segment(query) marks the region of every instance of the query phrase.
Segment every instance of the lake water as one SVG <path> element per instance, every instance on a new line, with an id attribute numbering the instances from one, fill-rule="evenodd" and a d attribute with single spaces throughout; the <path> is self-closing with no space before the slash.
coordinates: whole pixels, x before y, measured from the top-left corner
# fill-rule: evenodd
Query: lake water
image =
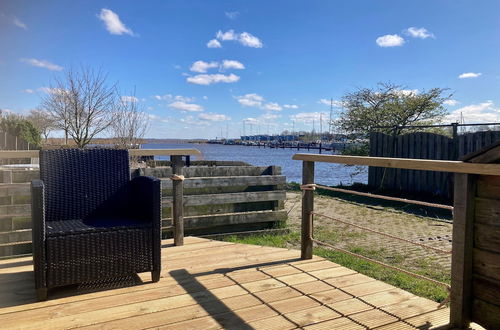
<path id="1" fill-rule="evenodd" d="M 202 154 L 201 158 L 194 157 L 193 160 L 216 160 L 241 161 L 258 166 L 267 166 L 274 165 L 282 167 L 282 174 L 286 176 L 288 182 L 301 182 L 302 168 L 302 162 L 298 161 L 292 160 L 292 156 L 296 153 L 318 153 L 317 150 L 306 151 L 308 150 L 278 149 L 263 148 L 235 145 L 201 144 L 174 144 L 148 143 L 141 146 L 145 149 L 162 149 L 193 148 L 198 149 Z M 337 164 L 315 163 L 315 182 L 321 184 L 332 185 L 336 185 L 340 184 L 349 185 L 355 182 L 367 183 L 367 169 L 358 167 Z M 167 159 L 167 157 L 160 157 L 157 159 Z"/>

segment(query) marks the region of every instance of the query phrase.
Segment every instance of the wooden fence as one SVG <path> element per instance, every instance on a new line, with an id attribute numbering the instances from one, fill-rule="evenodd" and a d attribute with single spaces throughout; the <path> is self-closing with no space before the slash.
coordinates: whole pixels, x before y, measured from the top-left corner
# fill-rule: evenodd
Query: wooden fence
<path id="1" fill-rule="evenodd" d="M 172 175 L 172 166 L 165 167 L 133 169 L 131 175 L 148 175 L 160 178 L 162 186 L 162 229 L 165 237 L 177 235 L 179 227 L 183 227 L 177 238 L 178 245 L 182 245 L 182 235 L 204 235 L 225 232 L 235 232 L 270 228 L 278 222 L 285 221 L 287 217 L 284 207 L 285 193 L 283 189 L 285 177 L 281 175 L 281 168 L 273 166 L 217 166 L 218 162 L 211 162 L 212 166 L 196 166 L 198 162 L 194 161 L 190 167 L 181 166 L 185 180 L 181 182 L 182 198 L 173 199 L 173 194 L 180 189 L 173 186 L 177 183 L 170 179 Z M 31 253 L 31 228 L 30 181 L 39 178 L 39 169 L 2 168 L 0 172 L 0 258 Z M 9 153 L 10 156 L 22 157 L 29 156 L 34 152 L 18 151 Z M 138 156 L 157 152 L 155 151 L 134 150 L 133 155 Z M 180 220 L 176 229 L 173 217 Z M 180 205 L 176 207 L 172 204 L 180 200 Z M 158 150 L 157 154 L 165 154 Z M 199 164 L 206 164 L 205 160 Z M 176 153 L 170 150 L 170 154 Z M 187 153 L 183 151 L 178 154 Z"/>
<path id="2" fill-rule="evenodd" d="M 448 329 L 468 329 L 470 322 L 475 322 L 487 329 L 500 329 L 500 141 L 480 151 L 467 156 L 463 161 L 450 161 L 372 157 L 296 154 L 292 159 L 303 161 L 303 182 L 304 193 L 302 198 L 301 259 L 312 259 L 313 242 L 319 243 L 313 238 L 314 190 L 308 187 L 314 184 L 314 167 L 316 162 L 384 167 L 395 169 L 439 171 L 454 172 L 455 188 L 454 201 L 450 304 L 450 317 Z"/>
<path id="3" fill-rule="evenodd" d="M 396 137 L 378 132 L 372 132 L 370 136 L 370 157 L 385 157 L 440 160 L 457 160 L 469 153 L 479 150 L 500 140 L 500 131 L 482 131 L 457 135 L 455 139 L 439 134 L 419 132 L 401 135 Z M 441 196 L 451 200 L 453 195 L 453 177 L 450 173 L 442 172 L 421 171 L 402 169 L 387 169 L 376 167 L 369 167 L 368 184 L 372 187 L 378 188 L 380 187 L 410 192 L 427 193 Z"/>
<path id="4" fill-rule="evenodd" d="M 31 150 L 33 146 L 22 138 L 12 135 L 6 132 L 0 131 L 0 150 Z"/>

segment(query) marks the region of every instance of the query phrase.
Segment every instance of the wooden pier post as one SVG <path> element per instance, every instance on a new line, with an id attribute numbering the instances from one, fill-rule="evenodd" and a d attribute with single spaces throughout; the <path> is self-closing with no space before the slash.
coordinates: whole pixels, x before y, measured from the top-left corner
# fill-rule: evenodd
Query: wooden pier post
<path id="1" fill-rule="evenodd" d="M 179 246 L 183 245 L 184 232 L 183 209 L 183 179 L 181 179 L 183 174 L 183 163 L 182 156 L 174 155 L 176 156 L 171 156 L 172 170 L 172 186 L 173 190 L 172 195 L 173 195 L 172 210 L 172 218 L 174 230 L 174 245 Z"/>
<path id="2" fill-rule="evenodd" d="M 314 190 L 305 190 L 302 199 L 302 211 L 301 234 L 301 259 L 312 259 L 313 245 L 312 238 L 313 230 L 312 217 L 311 212 L 313 211 L 314 201 Z M 314 183 L 314 162 L 310 161 L 303 161 L 302 181 L 302 185 Z"/>

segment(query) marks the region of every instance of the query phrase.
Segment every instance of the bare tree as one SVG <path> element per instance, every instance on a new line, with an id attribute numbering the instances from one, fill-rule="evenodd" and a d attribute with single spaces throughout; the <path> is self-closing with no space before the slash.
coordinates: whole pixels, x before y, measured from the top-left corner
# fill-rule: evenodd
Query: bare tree
<path id="1" fill-rule="evenodd" d="M 46 111 L 38 109 L 34 109 L 30 111 L 30 114 L 25 118 L 28 120 L 38 129 L 43 136 L 46 142 L 48 138 L 49 133 L 57 127 L 56 122 L 52 116 Z"/>
<path id="2" fill-rule="evenodd" d="M 95 136 L 108 128 L 114 120 L 116 110 L 119 105 L 118 97 L 115 84 L 111 85 L 106 84 L 107 75 L 100 70 L 94 70 L 83 66 L 79 71 L 69 70 L 64 77 L 55 79 L 55 83 L 51 86 L 47 95 L 42 101 L 42 108 L 46 109 L 55 120 L 58 127 L 64 130 L 75 142 L 79 148 L 85 147 Z"/>
<path id="3" fill-rule="evenodd" d="M 114 137 L 117 141 L 116 145 L 120 148 L 136 148 L 139 144 L 147 131 L 149 127 L 149 119 L 146 113 L 141 108 L 139 105 L 138 100 L 135 96 L 122 96 L 111 127 Z"/>

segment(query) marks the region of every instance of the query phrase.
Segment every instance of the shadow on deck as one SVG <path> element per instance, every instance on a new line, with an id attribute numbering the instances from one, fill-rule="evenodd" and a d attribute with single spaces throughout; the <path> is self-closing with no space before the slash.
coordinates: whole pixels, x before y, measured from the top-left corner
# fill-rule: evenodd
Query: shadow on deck
<path id="1" fill-rule="evenodd" d="M 162 278 L 156 283 L 152 283 L 148 274 L 58 289 L 50 293 L 50 300 L 38 303 L 35 299 L 31 257 L 0 261 L 0 325 L 4 328 L 48 328 L 52 329 L 81 327 L 107 329 L 144 328 L 195 329 L 293 329 L 297 328 L 314 329 L 428 329 L 447 325 L 450 311 L 446 308 L 438 308 L 438 304 L 318 257 L 308 260 L 299 260 L 300 251 L 222 242 L 190 237 L 186 237 L 184 247 L 173 247 L 170 241 L 164 241 Z"/>

